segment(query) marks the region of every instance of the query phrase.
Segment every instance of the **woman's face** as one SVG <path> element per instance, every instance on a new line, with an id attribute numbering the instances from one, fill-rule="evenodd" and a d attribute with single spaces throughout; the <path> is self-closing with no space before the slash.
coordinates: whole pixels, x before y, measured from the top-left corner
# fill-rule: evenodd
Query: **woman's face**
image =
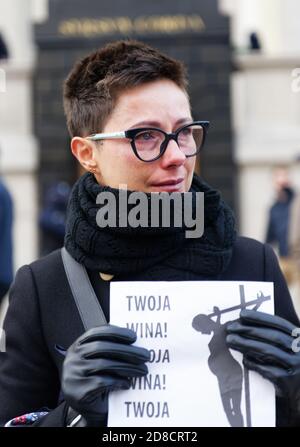
<path id="1" fill-rule="evenodd" d="M 119 139 L 103 140 L 102 144 L 98 143 L 91 143 L 95 146 L 94 153 L 94 160 L 96 164 L 95 175 L 98 183 L 118 189 L 125 184 L 129 190 L 149 192 L 173 191 L 180 192 L 187 192 L 191 185 L 195 162 L 195 157 L 186 158 L 174 140 L 170 141 L 164 154 L 160 159 L 146 163 L 136 157 L 130 145 L 130 139 Z M 192 121 L 189 101 L 184 91 L 179 88 L 175 83 L 169 80 L 159 80 L 129 89 L 121 94 L 111 115 L 102 133 L 122 131 L 139 127 L 156 127 L 168 132 L 173 132 L 184 124 Z M 180 182 L 174 185 L 174 181 Z"/>

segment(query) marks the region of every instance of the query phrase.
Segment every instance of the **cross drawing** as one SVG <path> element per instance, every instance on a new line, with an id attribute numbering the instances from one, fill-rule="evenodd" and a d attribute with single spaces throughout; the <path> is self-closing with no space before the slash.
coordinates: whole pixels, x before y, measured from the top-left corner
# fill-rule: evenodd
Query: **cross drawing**
<path id="1" fill-rule="evenodd" d="M 208 359 L 208 366 L 212 373 L 217 377 L 223 408 L 230 425 L 236 427 L 240 427 L 244 426 L 244 421 L 240 406 L 244 379 L 244 385 L 246 416 L 246 426 L 251 428 L 251 410 L 249 372 L 247 368 L 239 364 L 232 355 L 225 342 L 226 334 L 226 323 L 221 325 L 221 315 L 234 311 L 252 307 L 252 310 L 257 310 L 263 302 L 270 300 L 271 296 L 264 296 L 262 292 L 258 293 L 256 298 L 246 302 L 244 286 L 239 284 L 240 304 L 220 310 L 216 305 L 213 309 L 213 312 L 209 314 L 199 314 L 194 317 L 192 323 L 192 327 L 197 331 L 203 334 L 213 334 L 208 346 L 210 351 L 210 355 Z"/>

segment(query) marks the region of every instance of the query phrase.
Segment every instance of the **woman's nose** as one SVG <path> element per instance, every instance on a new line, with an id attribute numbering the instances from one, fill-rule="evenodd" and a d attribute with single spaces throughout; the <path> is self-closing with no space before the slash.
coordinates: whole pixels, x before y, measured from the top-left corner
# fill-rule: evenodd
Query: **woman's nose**
<path id="1" fill-rule="evenodd" d="M 185 162 L 186 158 L 185 154 L 181 151 L 177 143 L 174 139 L 171 139 L 168 143 L 165 152 L 162 157 L 162 160 L 163 164 L 172 165 L 181 165 Z"/>

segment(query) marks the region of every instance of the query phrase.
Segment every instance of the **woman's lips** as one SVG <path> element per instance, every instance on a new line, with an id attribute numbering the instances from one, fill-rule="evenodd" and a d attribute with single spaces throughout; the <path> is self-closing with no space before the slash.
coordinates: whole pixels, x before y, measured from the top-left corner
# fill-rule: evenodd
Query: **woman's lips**
<path id="1" fill-rule="evenodd" d="M 176 179 L 168 179 L 168 180 L 157 183 L 152 184 L 151 186 L 157 190 L 169 192 L 175 192 L 181 190 L 183 186 L 184 178 L 180 178 Z"/>

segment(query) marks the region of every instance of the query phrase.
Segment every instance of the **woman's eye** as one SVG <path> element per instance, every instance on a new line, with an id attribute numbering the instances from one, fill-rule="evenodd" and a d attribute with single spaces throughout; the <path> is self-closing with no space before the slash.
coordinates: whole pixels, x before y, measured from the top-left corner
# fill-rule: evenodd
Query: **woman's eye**
<path id="1" fill-rule="evenodd" d="M 192 129 L 191 128 L 188 128 L 184 129 L 180 132 L 184 135 L 186 135 L 186 136 L 191 134 L 192 133 Z"/>
<path id="2" fill-rule="evenodd" d="M 153 136 L 152 132 L 145 132 L 139 135 L 138 136 L 139 139 L 142 139 L 147 141 L 154 138 L 154 134 Z"/>

